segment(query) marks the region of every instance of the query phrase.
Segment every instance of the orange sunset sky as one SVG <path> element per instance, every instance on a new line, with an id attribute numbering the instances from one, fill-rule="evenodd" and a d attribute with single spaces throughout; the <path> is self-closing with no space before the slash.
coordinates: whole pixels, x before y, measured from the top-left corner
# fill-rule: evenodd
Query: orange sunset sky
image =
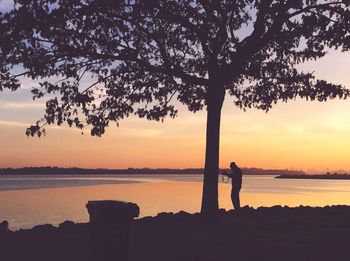
<path id="1" fill-rule="evenodd" d="M 178 105 L 179 115 L 176 119 L 168 119 L 163 123 L 134 118 L 130 118 L 121 122 L 120 127 L 110 127 L 102 138 L 91 137 L 87 128 L 82 136 L 79 130 L 62 127 L 49 127 L 47 136 L 42 138 L 26 138 L 25 133 L 26 126 L 33 123 L 43 115 L 45 101 L 31 101 L 30 88 L 33 83 L 27 83 L 22 90 L 12 93 L 7 91 L 0 93 L 0 167 L 47 166 L 71 167 L 72 166 L 93 168 L 162 167 L 178 168 L 195 167 L 202 167 L 204 162 L 206 111 L 193 114 L 182 105 Z M 230 161 L 234 160 L 244 167 L 303 169 L 310 172 L 314 170 L 350 170 L 350 100 L 344 101 L 335 100 L 325 103 L 300 101 L 300 100 L 277 104 L 269 113 L 252 109 L 244 112 L 236 108 L 227 94 L 222 114 L 220 167 L 227 167 Z M 302 66 L 302 70 L 313 71 L 320 78 L 350 87 L 350 54 L 331 51 L 328 56 L 316 62 L 310 62 Z"/>

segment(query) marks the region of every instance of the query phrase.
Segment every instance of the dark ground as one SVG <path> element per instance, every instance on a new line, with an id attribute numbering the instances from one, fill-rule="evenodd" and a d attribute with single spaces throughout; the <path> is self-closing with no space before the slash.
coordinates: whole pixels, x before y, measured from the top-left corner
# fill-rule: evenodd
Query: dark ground
<path id="1" fill-rule="evenodd" d="M 163 213 L 155 217 L 148 217 L 135 220 L 132 226 L 130 248 L 130 261 L 159 260 L 189 260 L 193 261 L 222 260 L 280 260 L 284 261 L 295 260 L 350 260 L 350 206 L 339 206 L 320 208 L 301 207 L 295 208 L 282 207 L 252 209 L 246 206 L 238 216 L 223 210 L 216 219 L 208 220 L 197 214 L 193 215 L 183 212 L 175 214 Z M 89 252 L 89 224 L 75 224 L 71 222 L 65 222 L 57 228 L 50 225 L 38 226 L 30 230 L 21 230 L 0 236 L 0 261 L 22 260 L 31 261 L 69 261 L 88 260 Z"/>

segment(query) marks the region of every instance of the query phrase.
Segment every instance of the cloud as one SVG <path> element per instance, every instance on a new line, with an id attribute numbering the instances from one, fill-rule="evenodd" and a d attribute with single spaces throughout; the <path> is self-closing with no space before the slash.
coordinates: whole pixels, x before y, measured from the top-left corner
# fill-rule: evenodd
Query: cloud
<path id="1" fill-rule="evenodd" d="M 124 134 L 128 136 L 148 137 L 157 137 L 162 135 L 163 133 L 162 131 L 154 129 L 136 128 L 124 128 L 120 127 L 120 131 Z"/>
<path id="2" fill-rule="evenodd" d="M 0 125 L 3 125 L 13 127 L 27 127 L 31 124 L 22 122 L 14 121 L 6 121 L 0 120 Z"/>
<path id="3" fill-rule="evenodd" d="M 29 123 L 25 122 L 15 121 L 10 121 L 0 120 L 0 125 L 11 127 L 16 127 L 27 128 L 32 125 L 36 123 L 33 122 Z M 50 129 L 53 130 L 70 130 L 75 131 L 78 129 L 74 128 L 71 128 L 67 126 L 48 125 L 47 125 L 44 128 L 48 130 Z"/>
<path id="4" fill-rule="evenodd" d="M 0 109 L 10 109 L 15 110 L 32 109 L 41 109 L 45 108 L 45 103 L 43 102 L 36 102 L 32 101 L 34 102 L 0 102 Z"/>

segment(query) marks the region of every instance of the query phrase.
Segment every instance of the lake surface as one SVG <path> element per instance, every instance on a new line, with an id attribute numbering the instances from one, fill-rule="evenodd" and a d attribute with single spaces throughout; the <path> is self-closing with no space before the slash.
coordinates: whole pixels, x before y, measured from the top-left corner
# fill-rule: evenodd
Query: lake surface
<path id="1" fill-rule="evenodd" d="M 142 216 L 153 216 L 160 212 L 177 212 L 181 210 L 193 213 L 200 210 L 202 183 L 202 175 L 82 175 L 68 175 L 42 176 L 38 175 L 22 176 L 0 176 L 0 220 L 9 220 L 11 230 L 22 228 L 29 228 L 39 224 L 51 223 L 56 225 L 66 220 L 72 220 L 76 222 L 88 222 L 88 216 L 85 206 L 88 200 L 103 200 L 107 199 L 131 201 L 137 203 L 140 207 Z M 248 205 L 254 207 L 280 205 L 296 206 L 303 205 L 315 206 L 338 205 L 350 205 L 350 180 L 313 180 L 291 179 L 274 179 L 274 176 L 244 176 L 241 198 L 242 205 Z M 232 208 L 230 198 L 231 183 L 224 183 L 220 178 L 219 191 L 219 197 L 220 207 L 227 209 Z"/>

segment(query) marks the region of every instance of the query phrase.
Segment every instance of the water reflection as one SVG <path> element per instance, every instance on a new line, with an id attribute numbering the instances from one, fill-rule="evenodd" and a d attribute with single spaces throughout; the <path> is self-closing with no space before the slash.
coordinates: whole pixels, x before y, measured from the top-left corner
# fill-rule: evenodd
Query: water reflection
<path id="1" fill-rule="evenodd" d="M 165 178 L 153 177 L 143 178 L 148 183 L 135 183 L 139 179 L 128 176 L 128 180 L 133 183 L 123 184 L 106 184 L 90 186 L 30 189 L 5 191 L 0 191 L 0 220 L 7 219 L 10 223 L 11 229 L 26 228 L 31 227 L 37 224 L 50 223 L 57 224 L 65 220 L 84 222 L 88 220 L 88 216 L 85 205 L 88 200 L 114 199 L 135 202 L 141 207 L 141 216 L 155 215 L 160 212 L 176 212 L 182 210 L 190 212 L 198 212 L 200 208 L 202 186 L 201 177 L 193 176 L 174 176 Z M 254 207 L 280 205 L 296 206 L 301 205 L 320 206 L 342 204 L 350 204 L 350 181 L 338 180 L 289 180 L 275 179 L 271 176 L 257 177 L 249 176 L 244 178 L 244 186 L 241 196 L 242 205 L 249 205 Z M 227 209 L 231 209 L 230 192 L 230 184 L 220 183 L 219 188 L 219 196 L 220 206 Z M 109 179 L 118 183 L 115 177 L 103 177 L 102 180 Z"/>

